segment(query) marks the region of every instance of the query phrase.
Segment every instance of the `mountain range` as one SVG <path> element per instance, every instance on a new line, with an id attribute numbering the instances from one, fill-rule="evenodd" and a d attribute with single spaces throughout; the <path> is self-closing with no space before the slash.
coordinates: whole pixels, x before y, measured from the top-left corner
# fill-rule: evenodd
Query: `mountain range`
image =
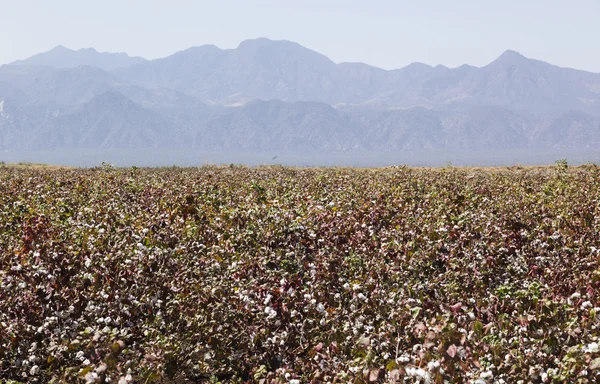
<path id="1" fill-rule="evenodd" d="M 508 50 L 487 66 L 477 67 L 466 65 L 455 68 L 414 63 L 398 70 L 385 70 L 361 63 L 335 63 L 323 55 L 292 42 L 261 39 L 243 41 L 236 49 L 223 49 L 210 45 L 191 48 L 161 59 L 149 60 L 124 54 L 100 53 L 93 49 L 71 50 L 62 46 L 0 67 L 0 149 L 7 153 L 51 152 L 78 149 L 115 149 L 137 151 L 149 149 L 259 153 L 344 154 L 392 156 L 407 152 L 439 153 L 444 151 L 512 153 L 516 150 L 531 153 L 538 151 L 594 151 L 600 143 L 600 74 L 559 67 Z M 501 163 L 511 159 L 499 157 Z"/>

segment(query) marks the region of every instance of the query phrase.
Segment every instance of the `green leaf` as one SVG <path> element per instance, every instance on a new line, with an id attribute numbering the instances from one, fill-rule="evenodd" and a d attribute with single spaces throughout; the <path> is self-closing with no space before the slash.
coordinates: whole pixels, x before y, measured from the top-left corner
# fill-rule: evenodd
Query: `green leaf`
<path id="1" fill-rule="evenodd" d="M 386 365 L 386 369 L 387 371 L 391 371 L 397 367 L 397 364 L 395 360 L 390 360 Z"/>
<path id="2" fill-rule="evenodd" d="M 420 307 L 414 307 L 410 309 L 411 313 L 412 316 L 414 320 L 415 319 L 419 316 L 421 309 Z"/>

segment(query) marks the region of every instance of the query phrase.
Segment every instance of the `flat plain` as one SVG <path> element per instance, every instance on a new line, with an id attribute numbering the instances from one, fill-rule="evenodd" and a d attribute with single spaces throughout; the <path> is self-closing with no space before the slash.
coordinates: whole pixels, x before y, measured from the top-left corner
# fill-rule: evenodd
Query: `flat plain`
<path id="1" fill-rule="evenodd" d="M 141 168 L 100 167 L 83 169 L 0 166 L 0 378 L 12 382 L 283 382 L 499 382 L 597 382 L 600 364 L 599 327 L 600 169 L 594 165 L 571 167 L 560 161 L 553 167 L 461 168 L 420 169 L 404 167 L 373 169 L 259 167 Z"/>

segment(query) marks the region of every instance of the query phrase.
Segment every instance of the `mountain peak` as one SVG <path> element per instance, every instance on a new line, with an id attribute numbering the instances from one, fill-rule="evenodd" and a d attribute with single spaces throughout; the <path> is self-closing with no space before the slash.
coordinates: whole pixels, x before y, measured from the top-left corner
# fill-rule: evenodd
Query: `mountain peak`
<path id="1" fill-rule="evenodd" d="M 530 60 L 518 52 L 513 50 L 507 50 L 499 56 L 493 63 L 494 63 L 516 64 L 526 62 Z"/>
<path id="2" fill-rule="evenodd" d="M 62 45 L 57 45 L 57 46 L 53 48 L 50 52 L 63 52 L 72 51 L 72 50 Z"/>
<path id="3" fill-rule="evenodd" d="M 197 54 L 201 54 L 209 52 L 212 53 L 221 52 L 222 50 L 218 47 L 216 45 L 210 44 L 206 44 L 204 45 L 191 47 L 184 50 L 179 51 L 173 54 L 172 56 L 182 56 L 193 54 L 191 55 Z"/>
<path id="4" fill-rule="evenodd" d="M 240 43 L 237 48 L 238 51 L 254 51 L 268 49 L 275 50 L 283 48 L 292 49 L 296 49 L 308 51 L 312 51 L 310 49 L 306 48 L 295 42 L 290 41 L 286 40 L 272 40 L 268 38 L 264 37 L 258 38 L 245 40 Z"/>
<path id="5" fill-rule="evenodd" d="M 403 68 L 401 69 L 418 70 L 428 70 L 433 68 L 433 67 L 427 64 L 420 62 L 414 62 L 409 64 Z"/>
<path id="6" fill-rule="evenodd" d="M 427 64 L 419 62 L 414 62 L 398 70 L 393 70 L 395 71 L 407 73 L 413 76 L 420 74 L 428 73 L 434 69 L 433 67 Z"/>
<path id="7" fill-rule="evenodd" d="M 271 39 L 266 37 L 259 37 L 255 38 L 252 38 L 241 41 L 239 45 L 251 43 L 255 42 L 259 42 L 266 43 L 275 41 Z"/>
<path id="8" fill-rule="evenodd" d="M 247 40 L 241 42 L 236 51 L 243 56 L 251 57 L 255 60 L 271 65 L 273 61 L 278 62 L 300 59 L 305 62 L 309 61 L 323 65 L 334 64 L 329 58 L 324 55 L 303 46 L 298 43 L 286 40 L 273 40 L 263 37 L 260 38 Z"/>
<path id="9" fill-rule="evenodd" d="M 82 48 L 78 50 L 78 52 L 82 52 L 95 53 L 99 53 L 95 48 L 91 47 L 87 48 Z"/>

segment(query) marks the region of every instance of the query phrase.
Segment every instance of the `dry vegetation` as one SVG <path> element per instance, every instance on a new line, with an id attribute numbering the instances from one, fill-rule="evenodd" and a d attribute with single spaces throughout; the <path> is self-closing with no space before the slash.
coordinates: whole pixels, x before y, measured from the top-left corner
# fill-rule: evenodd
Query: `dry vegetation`
<path id="1" fill-rule="evenodd" d="M 0 161 L 0 168 L 35 169 L 55 170 L 59 170 L 72 169 L 72 167 L 66 166 L 56 165 L 52 165 L 36 163 L 25 162 L 13 163 L 5 163 L 4 161 Z"/>
<path id="2" fill-rule="evenodd" d="M 376 170 L 215 167 L 192 169 L 114 169 L 106 166 L 93 169 L 0 168 L 0 378 L 22 382 L 264 382 L 472 382 L 480 383 L 555 382 L 597 382 L 600 363 L 599 328 L 600 170 L 594 166 L 572 169 L 561 163 L 549 168 L 497 170 L 455 169 L 419 170 L 402 167 Z"/>

